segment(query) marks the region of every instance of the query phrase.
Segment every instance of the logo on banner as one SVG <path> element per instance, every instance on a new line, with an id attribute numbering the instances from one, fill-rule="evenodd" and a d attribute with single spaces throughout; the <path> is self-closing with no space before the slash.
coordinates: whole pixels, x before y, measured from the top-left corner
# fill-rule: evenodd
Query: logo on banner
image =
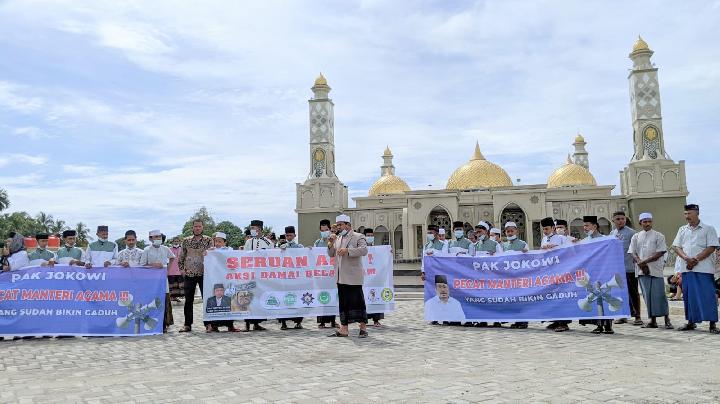
<path id="1" fill-rule="evenodd" d="M 313 303 L 315 299 L 313 295 L 309 292 L 305 292 L 302 297 L 302 299 L 303 303 L 309 306 Z"/>
<path id="2" fill-rule="evenodd" d="M 331 297 L 330 293 L 326 291 L 322 291 L 319 295 L 318 297 L 318 301 L 322 304 L 327 304 L 330 302 L 331 298 Z"/>
<path id="3" fill-rule="evenodd" d="M 368 299 L 370 302 L 374 302 L 378 300 L 376 290 L 373 288 L 369 290 L 369 294 Z"/>
<path id="4" fill-rule="evenodd" d="M 286 306 L 291 307 L 296 305 L 297 301 L 297 296 L 293 293 L 287 293 L 284 298 L 284 302 Z"/>
<path id="5" fill-rule="evenodd" d="M 268 306 L 279 306 L 279 302 L 275 296 L 271 296 L 267 298 L 265 304 Z"/>
<path id="6" fill-rule="evenodd" d="M 384 288 L 381 295 L 383 301 L 388 302 L 392 301 L 393 297 L 393 291 L 389 288 Z"/>

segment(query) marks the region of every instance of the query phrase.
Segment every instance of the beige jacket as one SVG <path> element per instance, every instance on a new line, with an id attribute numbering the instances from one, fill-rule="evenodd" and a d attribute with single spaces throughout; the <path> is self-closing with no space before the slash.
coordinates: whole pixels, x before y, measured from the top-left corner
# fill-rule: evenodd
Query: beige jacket
<path id="1" fill-rule="evenodd" d="M 328 255 L 335 258 L 334 268 L 337 274 L 337 283 L 348 285 L 363 285 L 364 273 L 361 257 L 367 255 L 367 243 L 364 235 L 353 231 L 343 237 L 338 236 L 334 244 L 328 245 Z M 336 254 L 338 249 L 348 248 L 348 255 L 342 256 Z"/>

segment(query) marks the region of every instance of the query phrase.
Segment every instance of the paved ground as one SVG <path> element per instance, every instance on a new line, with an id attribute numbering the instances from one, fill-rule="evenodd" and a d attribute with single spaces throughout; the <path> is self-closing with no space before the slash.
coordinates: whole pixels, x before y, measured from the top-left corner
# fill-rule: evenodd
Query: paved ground
<path id="1" fill-rule="evenodd" d="M 402 301 L 397 312 L 387 317 L 385 329 L 372 330 L 369 340 L 326 338 L 327 330 L 318 330 L 310 320 L 306 330 L 280 331 L 274 322 L 267 332 L 207 334 L 197 331 L 191 334 L 178 334 L 176 325 L 171 334 L 157 337 L 0 341 L 0 401 L 5 402 L 233 402 L 342 402 L 429 402 L 524 401 L 561 402 L 592 401 L 637 402 L 720 402 L 719 336 L 702 331 L 686 333 L 664 330 L 647 330 L 629 325 L 616 326 L 616 336 L 591 335 L 590 328 L 573 324 L 573 332 L 558 334 L 546 331 L 538 323 L 527 330 L 465 328 L 427 325 L 422 319 L 422 301 Z M 182 321 L 182 308 L 174 307 L 177 324 Z M 681 325 L 681 318 L 674 317 L 675 325 Z"/>

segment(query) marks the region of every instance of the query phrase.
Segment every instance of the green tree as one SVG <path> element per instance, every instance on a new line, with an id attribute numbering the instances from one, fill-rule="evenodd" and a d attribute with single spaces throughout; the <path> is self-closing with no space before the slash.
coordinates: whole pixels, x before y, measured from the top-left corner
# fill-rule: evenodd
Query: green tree
<path id="1" fill-rule="evenodd" d="M 2 211 L 6 209 L 10 206 L 10 203 L 8 195 L 6 190 L 0 188 L 0 211 Z"/>
<path id="2" fill-rule="evenodd" d="M 24 236 L 33 236 L 37 233 L 43 231 L 41 227 L 35 219 L 25 212 L 13 212 L 13 213 L 0 216 L 0 233 L 4 238 L 11 231 L 20 233 Z"/>
<path id="3" fill-rule="evenodd" d="M 126 248 L 125 238 L 123 237 L 116 239 L 115 242 L 118 247 L 118 251 L 122 250 Z M 136 247 L 140 249 L 144 249 L 147 245 L 147 242 L 144 240 L 137 240 Z"/>
<path id="4" fill-rule="evenodd" d="M 229 221 L 222 221 L 217 224 L 215 230 L 221 232 L 225 233 L 227 237 L 227 245 L 235 249 L 245 244 L 245 238 L 244 234 L 243 229 L 233 223 Z"/>
<path id="5" fill-rule="evenodd" d="M 210 236 L 215 232 L 216 225 L 215 221 L 212 217 L 208 211 L 206 207 L 202 206 L 184 225 L 182 235 L 185 237 L 192 235 L 192 225 L 195 220 L 200 220 L 203 222 L 204 226 L 203 234 Z"/>
<path id="6" fill-rule="evenodd" d="M 60 234 L 66 230 L 70 229 L 69 228 L 64 220 L 58 219 L 56 219 L 50 227 L 50 232 L 54 234 Z"/>
<path id="7" fill-rule="evenodd" d="M 51 232 L 51 229 L 54 224 L 54 219 L 52 215 L 47 214 L 44 212 L 39 212 L 35 218 L 38 224 L 43 231 L 47 233 Z"/>
<path id="8" fill-rule="evenodd" d="M 90 235 L 90 230 L 84 223 L 80 222 L 74 227 L 77 233 L 77 239 L 76 244 L 80 247 L 86 247 L 93 238 Z"/>

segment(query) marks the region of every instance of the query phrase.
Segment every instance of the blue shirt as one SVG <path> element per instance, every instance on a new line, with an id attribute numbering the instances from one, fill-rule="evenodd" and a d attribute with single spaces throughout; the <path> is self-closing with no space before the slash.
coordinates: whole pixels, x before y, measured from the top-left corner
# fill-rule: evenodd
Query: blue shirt
<path id="1" fill-rule="evenodd" d="M 623 242 L 623 251 L 627 252 L 629 249 L 632 237 L 636 233 L 633 229 L 625 225 L 621 230 L 615 229 L 611 231 L 610 236 L 615 237 L 619 239 Z M 635 267 L 633 259 L 631 254 L 628 253 L 624 254 L 624 259 L 625 271 L 628 272 L 635 273 Z"/>

